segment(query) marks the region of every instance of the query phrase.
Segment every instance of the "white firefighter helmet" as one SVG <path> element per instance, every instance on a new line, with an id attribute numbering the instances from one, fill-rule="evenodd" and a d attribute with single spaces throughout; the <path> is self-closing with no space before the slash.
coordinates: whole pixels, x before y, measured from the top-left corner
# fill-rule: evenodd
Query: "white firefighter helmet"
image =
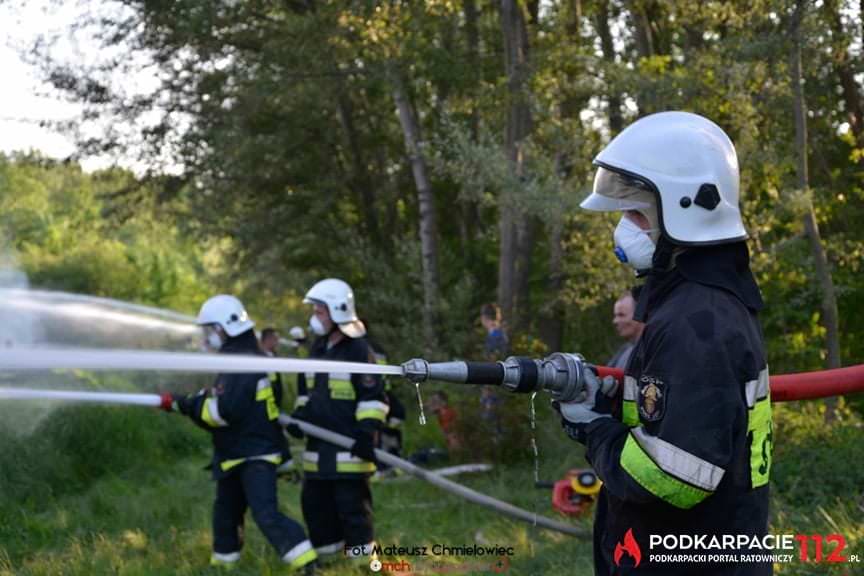
<path id="1" fill-rule="evenodd" d="M 237 336 L 254 327 L 254 323 L 249 317 L 241 301 L 234 296 L 226 295 L 216 295 L 207 300 L 202 306 L 195 323 L 201 325 L 218 324 L 231 337 Z"/>
<path id="2" fill-rule="evenodd" d="M 693 113 L 674 111 L 654 114 L 637 120 L 618 135 L 600 152 L 593 162 L 598 168 L 592 193 L 580 204 L 583 209 L 602 211 L 635 210 L 643 212 L 654 227 L 659 227 L 672 243 L 684 245 L 719 244 L 742 240 L 747 237 L 739 209 L 739 168 L 734 145 L 723 130 L 708 119 Z M 660 206 L 656 209 L 652 199 Z"/>
<path id="3" fill-rule="evenodd" d="M 330 278 L 317 282 L 305 295 L 303 302 L 309 304 L 320 304 L 326 306 L 332 320 L 344 334 L 352 338 L 359 338 L 366 334 L 365 327 L 358 317 L 356 312 L 353 292 L 349 284 L 340 279 Z"/>

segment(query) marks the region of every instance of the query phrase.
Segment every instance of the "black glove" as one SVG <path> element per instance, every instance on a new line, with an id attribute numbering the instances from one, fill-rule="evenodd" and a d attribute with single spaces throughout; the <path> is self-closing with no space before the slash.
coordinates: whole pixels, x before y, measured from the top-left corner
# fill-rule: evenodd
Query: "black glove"
<path id="1" fill-rule="evenodd" d="M 377 459 L 374 452 L 375 446 L 375 433 L 365 430 L 358 430 L 355 434 L 355 442 L 351 449 L 350 453 L 353 455 L 368 461 L 377 463 Z"/>
<path id="2" fill-rule="evenodd" d="M 286 431 L 293 437 L 297 439 L 303 439 L 305 436 L 301 428 L 296 424 L 291 424 L 285 426 Z M 299 409 L 291 413 L 290 417 L 293 419 L 303 420 L 303 416 L 301 410 Z"/>

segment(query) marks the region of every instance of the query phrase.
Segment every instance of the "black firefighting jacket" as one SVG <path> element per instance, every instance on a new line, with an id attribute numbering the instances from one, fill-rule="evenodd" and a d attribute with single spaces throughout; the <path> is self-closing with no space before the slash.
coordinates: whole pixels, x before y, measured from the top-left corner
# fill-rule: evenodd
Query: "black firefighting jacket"
<path id="1" fill-rule="evenodd" d="M 587 457 L 604 483 L 596 511 L 594 537 L 596 575 L 629 574 L 665 576 L 691 574 L 755 575 L 772 574 L 771 563 L 725 563 L 668 561 L 651 561 L 651 555 L 759 553 L 763 550 L 738 549 L 738 544 L 705 550 L 668 549 L 659 545 L 651 547 L 652 536 L 682 535 L 765 535 L 767 530 L 772 431 L 768 375 L 761 331 L 756 314 L 763 302 L 750 272 L 746 244 L 695 249 L 680 256 L 673 271 L 650 277 L 639 299 L 636 316 L 647 324 L 626 369 L 622 403 L 615 417 L 596 420 L 587 427 Z"/>
<path id="2" fill-rule="evenodd" d="M 298 394 L 296 416 L 302 420 L 350 437 L 356 437 L 360 431 L 374 435 L 385 422 L 388 411 L 383 385 L 380 376 L 343 373 L 309 373 L 298 375 Z M 374 472 L 376 468 L 375 464 L 353 455 L 346 449 L 307 436 L 307 444 L 303 456 L 303 468 L 308 478 L 328 479 L 354 477 Z M 311 348 L 309 358 L 364 363 L 370 362 L 370 352 L 366 339 L 346 337 L 328 349 L 328 337 L 318 338 Z"/>
<path id="3" fill-rule="evenodd" d="M 197 393 L 177 400 L 177 409 L 203 428 L 211 432 L 213 445 L 212 474 L 217 479 L 224 477 L 243 462 L 252 459 L 262 459 L 278 465 L 287 452 L 287 445 L 281 428 L 278 423 L 279 408 L 282 398 L 281 383 L 273 382 L 265 373 L 234 374 L 219 374 L 211 387 L 203 389 Z M 252 330 L 228 341 L 219 352 L 230 354 L 260 354 Z"/>
<path id="4" fill-rule="evenodd" d="M 393 382 L 384 375 L 382 378 L 384 385 L 385 397 L 389 408 L 384 426 L 385 430 L 394 431 L 400 431 L 406 417 L 406 409 L 396 394 L 393 389 Z M 370 360 L 380 365 L 388 365 L 387 355 L 379 345 L 369 342 L 371 355 Z"/>

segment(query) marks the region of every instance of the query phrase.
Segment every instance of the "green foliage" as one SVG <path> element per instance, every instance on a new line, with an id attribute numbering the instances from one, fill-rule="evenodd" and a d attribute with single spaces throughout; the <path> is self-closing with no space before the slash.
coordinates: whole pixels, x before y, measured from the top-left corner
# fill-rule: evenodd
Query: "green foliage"
<path id="1" fill-rule="evenodd" d="M 163 206 L 129 173 L 113 170 L 95 174 L 84 174 L 78 165 L 54 162 L 35 156 L 0 157 L 0 248 L 15 255 L 18 264 L 28 276 L 31 286 L 122 299 L 193 312 L 208 294 L 201 280 L 207 276 L 204 267 L 205 252 L 181 231 L 181 221 L 176 214 L 183 208 L 179 205 Z"/>

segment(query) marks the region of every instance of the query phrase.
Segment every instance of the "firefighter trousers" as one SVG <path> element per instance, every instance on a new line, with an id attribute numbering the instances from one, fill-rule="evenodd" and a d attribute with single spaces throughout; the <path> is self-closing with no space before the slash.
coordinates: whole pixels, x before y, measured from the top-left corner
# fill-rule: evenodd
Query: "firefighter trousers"
<path id="1" fill-rule="evenodd" d="M 281 557 L 306 539 L 305 531 L 302 525 L 278 511 L 276 466 L 272 463 L 260 460 L 252 460 L 242 464 L 231 473 L 217 481 L 217 492 L 213 510 L 213 551 L 220 554 L 229 554 L 240 551 L 243 545 L 243 532 L 244 518 L 247 508 L 251 509 L 253 519 L 263 534 Z"/>
<path id="2" fill-rule="evenodd" d="M 304 480 L 301 497 L 302 510 L 313 546 L 321 553 L 342 552 L 343 547 L 363 546 L 372 543 L 374 538 L 372 506 L 372 497 L 367 476 L 358 476 L 357 478 L 337 479 L 324 479 L 308 478 Z"/>

